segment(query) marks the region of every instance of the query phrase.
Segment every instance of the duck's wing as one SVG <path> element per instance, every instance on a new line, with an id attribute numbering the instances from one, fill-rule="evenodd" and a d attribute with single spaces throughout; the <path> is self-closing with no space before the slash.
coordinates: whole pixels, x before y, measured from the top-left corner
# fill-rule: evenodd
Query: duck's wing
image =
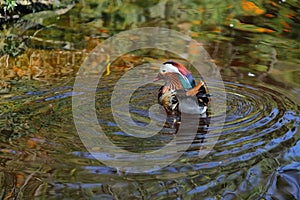
<path id="1" fill-rule="evenodd" d="M 199 81 L 195 87 L 187 91 L 186 94 L 188 96 L 196 96 L 198 100 L 199 105 L 202 106 L 207 106 L 211 99 L 206 86 L 204 82 L 203 81 Z"/>

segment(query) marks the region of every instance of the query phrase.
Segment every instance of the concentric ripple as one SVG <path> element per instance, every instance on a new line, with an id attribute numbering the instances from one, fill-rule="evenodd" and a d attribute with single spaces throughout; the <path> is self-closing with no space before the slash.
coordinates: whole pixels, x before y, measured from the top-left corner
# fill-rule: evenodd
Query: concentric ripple
<path id="1" fill-rule="evenodd" d="M 268 194 L 277 170 L 282 165 L 279 160 L 287 150 L 293 147 L 299 138 L 297 134 L 300 121 L 299 105 L 280 92 L 266 86 L 242 84 L 225 82 L 227 108 L 225 113 L 218 113 L 214 116 L 209 115 L 208 117 L 199 119 L 198 133 L 190 147 L 177 161 L 160 170 L 151 172 L 144 176 L 125 175 L 132 180 L 136 180 L 135 185 L 128 188 L 133 193 L 143 190 L 143 196 L 147 199 L 159 199 L 167 197 L 172 198 L 184 197 L 206 198 L 210 196 L 214 199 L 214 194 L 208 194 L 212 189 L 228 199 L 255 199 Z M 159 134 L 146 139 L 137 139 L 128 135 L 120 130 L 113 119 L 109 105 L 109 94 L 99 93 L 102 105 L 98 105 L 99 109 L 98 118 L 100 124 L 117 146 L 132 152 L 143 152 L 151 151 L 161 148 L 176 136 L 176 126 L 169 125 L 173 118 L 168 118 Z M 147 84 L 136 91 L 131 98 L 130 107 L 131 116 L 134 122 L 142 126 L 149 124 L 151 114 L 149 108 L 156 103 L 158 86 L 154 84 Z M 91 175 L 100 177 L 104 174 L 115 177 L 115 171 L 103 166 L 86 166 L 85 170 L 89 171 Z M 210 119 L 226 113 L 225 125 L 210 125 Z M 207 151 L 213 138 L 219 138 L 213 149 L 209 151 L 204 158 L 199 155 L 199 151 Z M 153 118 L 158 124 L 165 121 L 165 114 Z M 74 152 L 76 156 L 93 159 L 90 154 Z M 211 82 L 209 90 L 218 90 L 218 82 Z M 119 155 L 107 155 L 103 152 L 102 156 L 108 159 L 113 159 Z M 178 146 L 187 142 L 183 136 L 178 141 Z M 221 100 L 222 96 L 212 96 L 215 103 Z M 114 88 L 109 84 L 104 87 Z M 154 163 L 158 161 L 149 157 Z M 161 160 L 167 159 L 162 156 Z"/>
<path id="2" fill-rule="evenodd" d="M 284 149 L 288 148 L 293 144 L 296 139 L 296 134 L 300 121 L 299 106 L 281 93 L 270 89 L 266 87 L 258 86 L 254 87 L 247 85 L 226 82 L 225 85 L 227 93 L 227 105 L 226 120 L 222 129 L 219 127 L 209 127 L 215 132 L 219 132 L 221 135 L 213 151 L 206 158 L 199 160 L 195 160 L 196 153 L 192 151 L 187 153 L 188 160 L 192 160 L 191 166 L 191 170 L 200 170 L 206 168 L 225 166 L 232 168 L 233 163 L 237 165 L 241 162 L 247 162 L 252 160 L 259 159 L 266 154 L 271 153 L 279 153 Z M 192 150 L 196 151 L 201 148 L 205 148 L 207 140 L 215 134 L 201 135 L 202 139 L 202 143 L 193 143 Z"/>
<path id="3" fill-rule="evenodd" d="M 240 154 L 243 152 L 248 152 L 242 157 L 238 157 L 239 160 L 248 159 L 266 151 L 282 146 L 286 142 L 293 138 L 294 135 L 299 124 L 299 106 L 282 94 L 273 90 L 263 87 L 254 86 L 254 87 L 230 83 L 226 83 L 227 97 L 227 103 L 228 107 L 226 115 L 226 122 L 222 132 L 223 140 L 219 141 L 221 151 L 215 154 L 218 156 L 229 154 Z"/>
<path id="4" fill-rule="evenodd" d="M 209 124 L 210 118 L 219 116 L 211 116 L 199 119 L 198 135 L 195 140 L 190 149 L 186 154 L 186 159 L 195 161 L 195 156 L 200 156 L 196 153 L 201 149 L 204 150 L 209 143 L 210 139 L 221 135 L 214 149 L 210 154 L 214 159 L 212 160 L 210 156 L 200 161 L 196 159 L 197 164 L 193 170 L 199 169 L 199 162 L 207 161 L 216 162 L 222 165 L 230 163 L 249 160 L 259 155 L 272 150 L 279 151 L 284 147 L 288 147 L 287 143 L 292 142 L 300 121 L 299 108 L 297 104 L 281 93 L 262 86 L 252 86 L 228 82 L 224 82 L 227 95 L 227 112 L 218 114 L 226 114 L 226 120 L 223 127 L 215 125 L 214 127 Z M 150 113 L 149 108 L 156 103 L 156 99 L 157 85 L 149 84 L 144 87 L 138 89 L 133 95 L 131 99 L 130 108 L 131 116 L 134 122 L 141 126 L 148 124 Z M 102 107 L 99 116 L 100 125 L 110 131 L 115 140 L 116 144 L 130 148 L 131 151 L 139 151 L 138 145 L 131 145 L 138 139 L 129 137 L 126 133 L 122 133 L 117 127 L 107 110 Z M 160 148 L 171 140 L 176 132 L 175 127 L 170 126 L 166 125 L 162 130 L 160 136 L 149 137 L 143 144 L 143 150 L 151 150 Z M 162 116 L 153 116 L 158 124 L 164 122 L 166 116 L 162 112 Z M 208 88 L 212 90 L 218 90 L 218 83 L 209 83 L 214 88 Z M 212 97 L 216 104 L 222 97 L 217 96 Z M 185 142 L 183 137 L 178 145 Z M 207 134 L 208 126 L 210 131 Z M 173 118 L 166 120 L 172 120 Z"/>
<path id="5" fill-rule="evenodd" d="M 226 120 L 224 125 L 210 125 L 210 118 L 219 116 L 209 116 L 206 118 L 200 118 L 197 136 L 187 152 L 176 162 L 162 171 L 152 172 L 155 174 L 160 174 L 164 173 L 175 166 L 180 171 L 184 173 L 188 171 L 195 174 L 198 170 L 219 167 L 228 167 L 232 169 L 232 164 L 236 164 L 240 162 L 247 162 L 257 158 L 270 152 L 279 152 L 284 148 L 288 148 L 294 141 L 298 126 L 300 121 L 299 106 L 284 95 L 278 92 L 263 86 L 252 86 L 228 82 L 225 82 L 225 87 L 227 94 L 227 112 L 218 114 L 226 114 Z M 159 149 L 171 141 L 176 134 L 176 126 L 172 126 L 169 122 L 175 118 L 167 119 L 163 129 L 156 135 L 145 139 L 132 137 L 118 128 L 118 125 L 114 122 L 109 103 L 109 94 L 104 94 L 100 92 L 97 98 L 101 99 L 99 107 L 98 119 L 100 124 L 107 133 L 116 146 L 132 152 L 147 152 Z M 139 88 L 132 96 L 129 110 L 134 123 L 133 125 L 146 126 L 150 120 L 149 116 L 156 121 L 155 123 L 163 125 L 166 117 L 163 110 L 161 116 L 153 116 L 149 109 L 157 100 L 157 96 L 158 86 L 154 84 L 148 84 L 143 87 Z M 200 159 L 199 151 L 204 152 L 209 149 L 211 143 L 216 137 L 218 140 L 214 148 L 210 151 L 206 157 Z M 188 142 L 184 137 L 180 137 L 177 141 L 179 146 Z M 103 152 L 102 158 L 112 159 L 121 155 L 107 155 Z M 210 90 L 218 90 L 218 83 L 212 83 Z M 216 103 L 223 97 L 214 96 L 213 99 Z M 160 160 L 168 159 L 162 155 Z M 112 84 L 104 86 L 113 88 Z M 185 167 L 188 162 L 188 168 Z"/>

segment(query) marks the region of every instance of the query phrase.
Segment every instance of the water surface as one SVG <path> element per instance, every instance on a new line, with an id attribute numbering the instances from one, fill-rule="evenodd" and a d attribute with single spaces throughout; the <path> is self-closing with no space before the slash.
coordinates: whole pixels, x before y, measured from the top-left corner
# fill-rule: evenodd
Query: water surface
<path id="1" fill-rule="evenodd" d="M 0 120 L 0 171 L 1 199 L 56 199 L 60 198 L 67 199 L 300 199 L 300 193 L 300 154 L 299 125 L 300 121 L 299 90 L 299 15 L 293 11 L 300 6 L 296 3 L 277 2 L 261 4 L 256 3 L 251 12 L 245 5 L 253 5 L 247 1 L 240 1 L 236 7 L 229 3 L 220 3 L 220 10 L 216 12 L 215 5 L 209 2 L 180 4 L 175 2 L 163 3 L 152 2 L 147 5 L 140 3 L 122 3 L 126 6 L 113 11 L 108 4 L 101 4 L 87 2 L 68 7 L 69 11 L 52 18 L 45 17 L 40 24 L 28 27 L 30 21 L 18 22 L 17 28 L 27 27 L 18 37 L 20 42 L 25 38 L 26 46 L 24 53 L 14 57 L 8 51 L 1 58 L 1 76 L 7 85 L 3 84 L 0 105 L 1 109 Z M 80 140 L 74 125 L 72 113 L 72 89 L 77 70 L 86 56 L 98 44 L 109 36 L 132 27 L 132 23 L 137 26 L 156 25 L 176 29 L 202 42 L 215 63 L 219 66 L 227 95 L 226 116 L 224 126 L 210 125 L 210 116 L 199 119 L 198 131 L 194 141 L 186 152 L 175 162 L 162 169 L 142 174 L 134 174 L 123 172 L 105 165 L 93 157 Z M 96 101 L 97 115 L 99 124 L 116 145 L 132 152 L 157 150 L 174 138 L 176 127 L 170 125 L 171 121 L 164 122 L 164 115 L 157 116 L 157 121 L 164 127 L 158 136 L 138 140 L 130 136 L 119 128 L 112 115 L 110 99 L 116 83 L 124 73 L 138 65 L 154 60 L 159 63 L 167 59 L 177 59 L 173 54 L 146 51 L 146 53 L 131 53 L 114 62 L 106 76 L 102 77 L 97 89 Z M 149 107 L 156 102 L 159 85 L 152 82 L 136 90 L 131 99 L 130 109 L 132 120 L 140 125 L 147 125 L 149 121 Z M 209 141 L 217 137 L 217 143 L 205 157 L 199 156 L 199 151 L 209 148 Z M 219 81 L 210 80 L 211 89 L 219 89 Z M 151 71 L 156 74 L 159 66 L 152 66 Z M 104 55 L 99 59 L 104 61 L 110 58 Z M 196 69 L 189 68 L 197 78 Z M 188 142 L 181 138 L 178 145 Z M 213 101 L 221 101 L 220 97 L 215 97 Z M 140 11 L 134 14 L 130 12 L 135 9 Z M 208 126 L 213 132 L 207 134 Z M 141 7 L 148 11 L 143 14 Z M 98 146 L 95 151 L 100 152 Z"/>

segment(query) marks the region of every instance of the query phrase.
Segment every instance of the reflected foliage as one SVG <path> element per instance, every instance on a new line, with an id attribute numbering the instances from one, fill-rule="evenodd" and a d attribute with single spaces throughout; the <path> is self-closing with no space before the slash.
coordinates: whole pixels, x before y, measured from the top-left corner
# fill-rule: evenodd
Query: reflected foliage
<path id="1" fill-rule="evenodd" d="M 64 198 L 77 199 L 220 199 L 300 199 L 299 169 L 300 157 L 299 129 L 300 61 L 300 2 L 295 0 L 237 0 L 181 0 L 154 0 L 150 1 L 130 0 L 99 0 L 26 1 L 0 0 L 0 111 L 0 199 L 55 199 Z M 73 81 L 79 67 L 92 50 L 104 40 L 124 30 L 148 26 L 156 26 L 174 29 L 201 41 L 212 57 L 212 61 L 219 66 L 228 94 L 228 104 L 227 121 L 222 130 L 222 135 L 214 149 L 207 157 L 200 160 L 197 153 L 213 135 L 206 134 L 209 121 L 199 121 L 199 134 L 190 148 L 178 161 L 161 170 L 144 174 L 127 174 L 103 165 L 92 157 L 86 150 L 77 134 L 73 123 L 71 103 Z M 128 137 L 114 122 L 110 105 L 110 95 L 116 82 L 127 70 L 140 64 L 177 58 L 174 54 L 147 49 L 126 54 L 112 62 L 107 54 L 99 55 L 99 62 L 109 64 L 98 88 L 97 105 L 99 122 L 111 139 L 124 148 L 136 152 L 147 148 L 151 150 L 159 148 L 168 142 L 176 130 L 172 125 L 172 121 L 167 121 L 162 136 L 143 141 Z M 146 112 L 156 98 L 158 86 L 149 84 L 135 92 L 131 108 L 133 121 L 142 124 L 149 123 L 149 112 Z M 131 43 L 136 38 L 127 38 Z M 156 66 L 152 66 L 156 74 Z M 192 74 L 197 72 L 191 68 Z M 29 5 L 22 4 L 30 1 Z M 94 147 L 98 150 L 102 147 Z"/>

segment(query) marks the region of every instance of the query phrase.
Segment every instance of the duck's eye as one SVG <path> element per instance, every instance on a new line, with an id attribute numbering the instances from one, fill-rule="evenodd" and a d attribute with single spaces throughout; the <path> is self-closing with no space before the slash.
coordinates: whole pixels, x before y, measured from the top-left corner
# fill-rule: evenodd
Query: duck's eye
<path id="1" fill-rule="evenodd" d="M 163 68 L 162 72 L 166 72 L 165 68 L 164 70 Z"/>

